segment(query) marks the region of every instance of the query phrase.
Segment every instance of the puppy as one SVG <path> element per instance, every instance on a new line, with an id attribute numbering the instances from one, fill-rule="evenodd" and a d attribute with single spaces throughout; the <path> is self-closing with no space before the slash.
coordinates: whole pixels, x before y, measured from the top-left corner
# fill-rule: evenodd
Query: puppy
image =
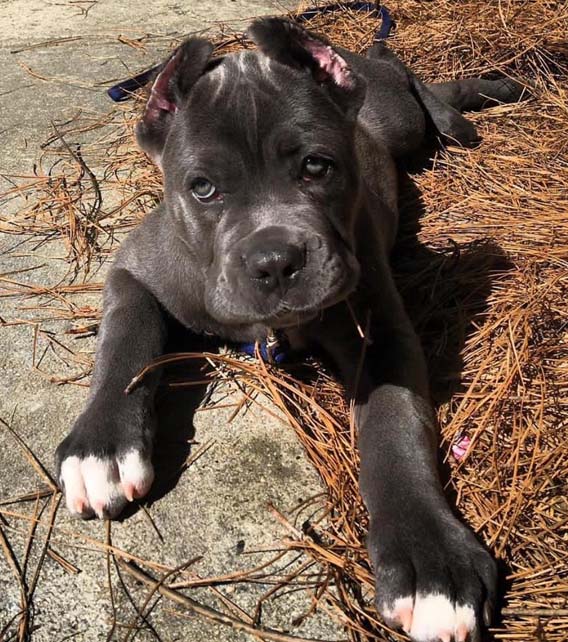
<path id="1" fill-rule="evenodd" d="M 254 21 L 248 34 L 259 48 L 212 59 L 212 44 L 203 39 L 189 39 L 173 54 L 155 81 L 137 135 L 140 145 L 162 170 L 165 199 L 124 241 L 106 282 L 95 370 L 88 404 L 57 452 L 59 476 L 70 512 L 82 516 L 115 517 L 131 500 L 145 496 L 152 484 L 153 400 L 157 379 L 149 377 L 128 397 L 124 389 L 142 366 L 163 353 L 171 317 L 184 326 L 190 338 L 209 333 L 227 341 L 264 341 L 278 333 L 295 348 L 317 346 L 333 358 L 355 402 L 361 459 L 360 490 L 370 515 L 369 551 L 376 575 L 376 606 L 386 621 L 420 642 L 477 640 L 482 622 L 490 619 L 496 580 L 495 563 L 469 530 L 456 519 L 446 501 L 437 472 L 436 433 L 423 353 L 394 284 L 388 259 L 397 229 L 397 162 L 420 150 L 429 127 L 446 139 L 466 145 L 476 141 L 476 128 L 459 114 L 462 109 L 479 109 L 489 100 L 508 102 L 519 99 L 520 87 L 511 81 L 472 79 L 440 84 L 422 84 L 384 44 L 375 44 L 364 58 L 339 48 L 283 18 Z M 358 318 L 366 321 L 368 346 L 361 371 L 362 341 L 354 326 L 347 302 Z"/>

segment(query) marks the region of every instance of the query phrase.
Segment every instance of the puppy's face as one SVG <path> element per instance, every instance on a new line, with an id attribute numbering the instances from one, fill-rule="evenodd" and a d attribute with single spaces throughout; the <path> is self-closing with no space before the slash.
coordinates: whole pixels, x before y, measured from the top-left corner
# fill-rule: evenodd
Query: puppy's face
<path id="1" fill-rule="evenodd" d="M 208 61 L 186 95 L 178 101 L 163 144 L 155 155 L 163 170 L 168 211 L 174 216 L 192 260 L 200 268 L 207 312 L 215 319 L 227 325 L 260 322 L 275 328 L 302 323 L 345 297 L 355 287 L 360 273 L 353 246 L 353 220 L 359 197 L 357 162 L 354 147 L 354 123 L 362 92 L 355 90 L 355 79 L 342 60 L 328 45 L 317 40 L 314 47 L 324 61 L 313 60 L 314 70 L 324 79 L 318 83 L 313 70 L 306 69 L 306 60 L 298 66 L 269 51 L 247 51 Z M 285 54 L 298 43 L 289 41 L 291 35 L 309 44 L 313 36 L 285 21 L 261 22 L 272 45 L 282 35 Z M 264 34 L 253 34 L 262 49 Z"/>

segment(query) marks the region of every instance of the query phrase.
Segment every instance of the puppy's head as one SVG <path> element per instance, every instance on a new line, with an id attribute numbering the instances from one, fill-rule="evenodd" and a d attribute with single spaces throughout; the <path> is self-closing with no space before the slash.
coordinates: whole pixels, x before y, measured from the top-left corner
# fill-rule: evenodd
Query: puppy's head
<path id="1" fill-rule="evenodd" d="M 190 39 L 176 51 L 154 83 L 145 114 L 136 131 L 140 145 L 163 170 L 168 215 L 172 216 L 203 287 L 205 307 L 212 317 L 223 324 L 263 323 L 275 328 L 301 323 L 345 297 L 357 284 L 359 268 L 354 252 L 353 227 L 360 189 L 354 142 L 355 121 L 365 93 L 364 81 L 351 70 L 343 57 L 325 41 L 284 19 L 267 19 L 254 22 L 248 33 L 259 48 L 212 59 L 212 44 L 202 39 Z"/>

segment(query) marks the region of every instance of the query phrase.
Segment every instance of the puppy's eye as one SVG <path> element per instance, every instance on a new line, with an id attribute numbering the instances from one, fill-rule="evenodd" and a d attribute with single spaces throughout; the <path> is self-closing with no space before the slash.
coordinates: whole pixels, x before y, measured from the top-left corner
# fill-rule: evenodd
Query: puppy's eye
<path id="1" fill-rule="evenodd" d="M 322 178 L 329 174 L 333 166 L 333 162 L 326 158 L 317 156 L 308 156 L 302 161 L 301 178 L 306 181 Z"/>
<path id="2" fill-rule="evenodd" d="M 200 202 L 207 203 L 219 198 L 220 194 L 217 189 L 209 180 L 200 177 L 194 180 L 191 185 L 191 190 L 194 197 Z"/>

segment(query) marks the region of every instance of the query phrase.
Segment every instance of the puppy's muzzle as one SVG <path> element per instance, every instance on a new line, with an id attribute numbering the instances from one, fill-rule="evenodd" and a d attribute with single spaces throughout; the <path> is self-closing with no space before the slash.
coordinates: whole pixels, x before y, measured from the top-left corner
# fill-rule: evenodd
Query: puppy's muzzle
<path id="1" fill-rule="evenodd" d="M 306 263 L 306 245 L 298 240 L 291 240 L 285 229 L 270 228 L 267 230 L 258 232 L 251 237 L 242 255 L 243 268 L 250 282 L 264 293 L 269 294 L 276 292 L 284 293 L 297 282 L 299 276 Z"/>

